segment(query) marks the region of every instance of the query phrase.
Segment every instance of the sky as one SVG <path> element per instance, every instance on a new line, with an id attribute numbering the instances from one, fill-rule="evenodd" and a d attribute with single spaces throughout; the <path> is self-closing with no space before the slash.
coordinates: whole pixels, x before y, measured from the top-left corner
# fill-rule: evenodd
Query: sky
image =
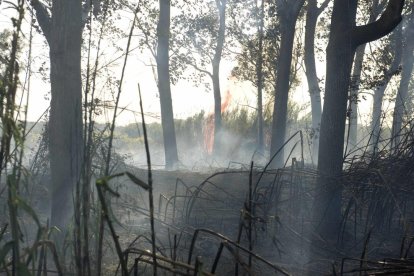
<path id="1" fill-rule="evenodd" d="M 139 112 L 138 89 L 138 84 L 140 85 L 143 98 L 144 110 L 147 122 L 159 121 L 160 107 L 158 93 L 153 71 L 149 65 L 156 62 L 150 60 L 150 55 L 146 52 L 142 54 L 136 51 L 129 56 L 120 102 L 120 107 L 123 111 L 118 116 L 116 125 L 126 125 L 140 121 Z M 31 79 L 31 87 L 29 99 L 28 121 L 37 121 L 48 108 L 50 99 L 50 84 L 37 73 L 44 62 L 48 67 L 48 48 L 42 34 L 35 32 L 33 40 L 32 67 L 33 75 Z M 180 80 L 177 84 L 172 86 L 172 94 L 174 114 L 175 118 L 186 118 L 204 110 L 207 114 L 213 112 L 214 101 L 212 91 L 207 91 L 202 83 L 197 88 L 192 81 Z M 256 93 L 254 88 L 250 83 L 236 81 L 229 75 L 235 65 L 234 61 L 223 60 L 220 69 L 221 89 L 223 99 L 228 90 L 232 95 L 231 109 L 240 106 L 256 106 Z M 292 99 L 300 104 L 309 103 L 309 98 L 306 79 L 302 74 L 302 83 L 296 90 L 291 92 Z M 10 27 L 10 15 L 3 3 L 0 7 L 0 30 Z M 361 118 L 367 117 L 371 109 L 371 97 L 367 97 L 359 106 Z M 123 58 L 121 58 L 115 66 L 113 77 L 120 79 Z M 104 59 L 111 60 L 119 56 L 120 52 L 116 53 L 106 48 Z M 102 123 L 111 120 L 112 114 L 109 112 L 97 119 Z M 323 78 L 325 66 L 324 62 L 318 62 L 319 77 Z M 29 33 L 29 25 L 27 20 L 23 26 L 25 35 Z M 126 46 L 126 41 L 120 41 L 119 45 Z M 27 51 L 23 51 L 23 57 L 27 56 Z M 106 92 L 105 99 L 111 99 Z M 23 71 L 21 79 L 25 79 Z"/>
<path id="2" fill-rule="evenodd" d="M 147 115 L 147 122 L 159 121 L 160 109 L 159 97 L 153 70 L 148 64 L 155 64 L 149 53 L 140 54 L 137 49 L 129 56 L 119 105 L 121 110 L 125 108 L 118 116 L 117 125 L 124 125 L 141 121 L 137 113 L 139 109 L 138 84 L 140 85 L 144 106 L 144 111 Z M 39 74 L 40 68 L 45 64 L 49 68 L 48 47 L 42 34 L 34 31 L 32 47 L 32 68 L 33 73 L 30 82 L 30 89 L 28 115 L 28 121 L 37 121 L 47 110 L 50 100 L 50 83 Z M 197 88 L 192 81 L 180 80 L 176 85 L 172 85 L 171 91 L 173 101 L 174 117 L 179 118 L 185 118 L 201 112 L 212 113 L 214 105 L 213 92 L 206 89 L 202 83 Z M 244 106 L 254 106 L 256 101 L 254 89 L 251 85 L 244 83 L 236 83 L 230 76 L 231 71 L 235 65 L 234 62 L 223 60 L 220 69 L 221 89 L 223 97 L 230 88 L 234 102 L 231 107 L 235 107 L 237 103 Z M 0 5 L 0 30 L 7 28 L 11 29 L 10 12 L 4 9 L 5 5 Z M 115 59 L 120 55 L 103 46 L 105 54 L 103 58 L 107 61 Z M 120 79 L 123 57 L 112 68 L 115 78 Z M 98 118 L 98 122 L 110 121 L 113 115 L 109 112 Z M 28 40 L 29 25 L 27 20 L 22 28 Z M 27 64 L 28 50 L 26 47 L 22 54 L 22 58 Z M 21 72 L 21 80 L 25 79 L 26 72 Z M 107 92 L 104 98 L 113 99 Z M 126 39 L 118 44 L 126 46 Z"/>

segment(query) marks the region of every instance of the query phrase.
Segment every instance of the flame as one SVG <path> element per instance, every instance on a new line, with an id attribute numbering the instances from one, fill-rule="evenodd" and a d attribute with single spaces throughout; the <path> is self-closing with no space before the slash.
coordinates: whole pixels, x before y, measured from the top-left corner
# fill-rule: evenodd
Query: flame
<path id="1" fill-rule="evenodd" d="M 214 114 L 212 113 L 210 113 L 207 117 L 203 131 L 204 141 L 204 148 L 206 152 L 210 155 L 211 154 L 213 150 L 214 138 Z"/>
<path id="2" fill-rule="evenodd" d="M 214 134 L 215 130 L 214 123 L 214 112 L 213 114 L 212 112 L 208 114 L 203 131 L 204 141 L 204 148 L 208 154 L 211 154 L 213 150 L 214 140 Z M 229 89 L 227 89 L 226 92 L 224 99 L 222 102 L 221 107 L 221 113 L 225 112 L 229 106 L 231 102 L 232 96 Z"/>
<path id="3" fill-rule="evenodd" d="M 231 94 L 229 89 L 227 89 L 225 96 L 224 101 L 222 101 L 221 108 L 221 113 L 224 113 L 227 109 L 230 104 L 232 98 L 232 94 Z"/>

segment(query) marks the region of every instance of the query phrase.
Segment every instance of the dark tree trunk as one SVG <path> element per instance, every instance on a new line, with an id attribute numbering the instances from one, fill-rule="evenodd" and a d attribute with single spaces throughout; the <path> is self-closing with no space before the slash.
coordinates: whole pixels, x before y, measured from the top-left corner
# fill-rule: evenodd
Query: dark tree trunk
<path id="1" fill-rule="evenodd" d="M 73 190 L 80 177 L 83 141 L 82 136 L 82 111 L 81 62 L 82 10 L 81 0 L 64 1 L 54 0 L 52 6 L 52 15 L 49 41 L 50 55 L 51 102 L 49 128 L 49 143 L 52 186 L 52 202 L 51 225 L 58 226 L 64 233 L 73 211 Z"/>
<path id="2" fill-rule="evenodd" d="M 217 39 L 217 43 L 212 63 L 213 71 L 212 77 L 214 98 L 214 139 L 213 152 L 215 156 L 220 153 L 221 136 L 222 122 L 222 108 L 220 86 L 220 64 L 224 45 L 225 37 L 226 22 L 225 18 L 226 14 L 226 5 L 227 0 L 216 0 L 216 3 L 219 14 L 219 27 Z"/>
<path id="3" fill-rule="evenodd" d="M 398 91 L 396 97 L 395 101 L 395 105 L 393 115 L 393 119 L 391 137 L 391 150 L 397 150 L 400 142 L 401 141 L 400 137 L 403 133 L 402 125 L 403 125 L 404 118 L 407 114 L 408 110 L 408 90 L 413 70 L 413 66 L 414 58 L 413 54 L 414 48 L 414 17 L 412 14 L 404 29 L 404 37 L 405 41 L 402 51 L 402 70 L 400 83 Z"/>
<path id="4" fill-rule="evenodd" d="M 325 95 L 321 125 L 319 154 L 318 165 L 320 175 L 314 209 L 317 210 L 314 217 L 314 221 L 318 224 L 317 232 L 324 238 L 334 240 L 335 236 L 338 232 L 341 220 L 341 188 L 338 184 L 338 178 L 342 171 L 345 126 L 348 95 L 348 89 L 350 81 L 350 75 L 352 64 L 352 60 L 355 48 L 352 38 L 351 32 L 355 22 L 356 6 L 356 1 L 347 1 L 335 0 L 332 16 L 329 43 L 327 47 L 327 61 L 326 70 L 327 74 L 325 88 Z"/>
<path id="5" fill-rule="evenodd" d="M 404 0 L 390 0 L 386 9 L 380 19 L 373 23 L 356 27 L 355 20 L 357 5 L 357 0 L 334 0 L 329 42 L 327 48 L 327 65 L 326 70 L 327 74 L 325 88 L 325 98 L 321 124 L 321 129 L 318 168 L 320 174 L 314 206 L 314 222 L 318 233 L 323 238 L 335 243 L 340 226 L 341 214 L 342 188 L 338 180 L 342 173 L 345 125 L 348 94 L 353 57 L 356 49 L 359 45 L 375 40 L 391 32 L 401 20 L 401 14 Z"/>
<path id="6" fill-rule="evenodd" d="M 175 169 L 178 162 L 177 145 L 175 131 L 173 110 L 171 94 L 169 60 L 169 44 L 170 22 L 170 0 L 160 0 L 159 5 L 160 9 L 159 18 L 157 29 L 158 46 L 157 47 L 157 57 L 158 87 L 160 96 L 161 114 L 161 118 L 163 133 L 165 156 L 165 163 L 166 169 Z"/>
<path id="7" fill-rule="evenodd" d="M 317 164 L 318 160 L 319 138 L 321 114 L 322 114 L 321 97 L 321 91 L 319 86 L 319 82 L 316 70 L 315 53 L 315 42 L 314 42 L 316 30 L 316 26 L 318 18 L 321 13 L 326 7 L 329 1 L 330 0 L 326 0 L 319 9 L 317 5 L 317 0 L 309 0 L 308 3 L 306 19 L 305 38 L 305 46 L 304 61 L 306 70 L 306 74 L 311 102 L 312 126 L 311 134 L 312 136 L 312 163 Z"/>
<path id="8" fill-rule="evenodd" d="M 213 64 L 213 69 L 212 80 L 213 84 L 214 106 L 214 138 L 213 151 L 213 155 L 215 155 L 219 154 L 221 150 L 220 149 L 221 140 L 220 135 L 222 127 L 221 100 L 220 82 L 219 73 L 219 68 L 220 64 L 219 63 L 217 64 Z"/>
<path id="9" fill-rule="evenodd" d="M 282 147 L 285 141 L 287 114 L 287 110 L 290 79 L 290 73 L 292 61 L 292 56 L 295 33 L 295 25 L 300 11 L 304 3 L 304 0 L 298 0 L 291 4 L 279 4 L 283 6 L 279 7 L 280 13 L 280 20 L 281 36 L 280 49 L 278 59 L 278 65 L 276 71 L 275 97 L 274 104 L 272 128 L 272 135 L 270 153 L 271 158 L 279 149 L 280 151 L 272 163 L 272 168 L 279 168 L 284 166 L 284 153 Z"/>
<path id="10" fill-rule="evenodd" d="M 264 150 L 264 144 L 263 121 L 263 98 L 262 94 L 263 88 L 263 47 L 264 25 L 264 7 L 265 1 L 263 0 L 261 2 L 260 10 L 258 18 L 259 22 L 258 29 L 258 56 L 256 72 L 257 78 L 257 93 L 258 91 L 257 100 L 257 110 L 258 108 L 257 114 L 258 130 L 257 137 L 257 147 L 260 152 Z M 256 7 L 258 7 L 258 1 L 256 1 Z"/>

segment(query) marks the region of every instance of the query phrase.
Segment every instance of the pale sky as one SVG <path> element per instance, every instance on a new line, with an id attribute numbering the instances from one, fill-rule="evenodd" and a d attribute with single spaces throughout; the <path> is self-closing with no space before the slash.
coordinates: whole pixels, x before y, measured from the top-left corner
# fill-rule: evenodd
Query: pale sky
<path id="1" fill-rule="evenodd" d="M 119 107 L 129 109 L 124 111 L 117 118 L 117 125 L 123 125 L 140 121 L 139 115 L 127 110 L 139 111 L 137 85 L 140 84 L 144 103 L 144 109 L 147 115 L 154 114 L 159 116 L 160 108 L 158 93 L 152 69 L 148 66 L 144 65 L 143 61 L 147 64 L 151 63 L 148 54 L 140 54 L 138 49 L 129 56 Z M 203 84 L 196 88 L 191 81 L 181 80 L 178 84 L 172 87 L 172 94 L 174 113 L 175 118 L 185 118 L 193 115 L 203 110 L 207 113 L 212 112 L 214 101 L 212 91 L 207 92 Z M 243 105 L 256 106 L 256 96 L 254 88 L 250 85 L 237 83 L 229 79 L 230 73 L 235 63 L 224 59 L 221 64 L 221 89 L 223 99 L 227 90 L 231 90 L 233 102 L 231 106 Z M 31 81 L 31 89 L 28 114 L 28 121 L 35 121 L 42 115 L 49 105 L 50 96 L 48 94 L 50 90 L 50 84 L 42 80 L 39 74 L 33 74 Z M 43 35 L 35 32 L 33 43 L 33 58 L 32 71 L 38 72 L 42 62 L 46 62 L 46 66 L 49 67 L 48 54 L 48 47 L 46 47 Z M 306 78 L 302 75 L 302 85 L 295 91 L 291 92 L 293 100 L 301 104 L 309 102 L 309 98 Z M 5 5 L 0 5 L 0 30 L 11 26 L 9 17 L 4 9 Z M 359 109 L 362 117 L 367 117 L 371 109 L 371 97 L 367 96 L 367 100 L 361 102 Z M 120 69 L 123 62 L 123 57 L 118 62 L 113 78 L 120 79 Z M 326 65 L 321 61 L 318 65 L 319 78 L 323 77 Z M 107 54 L 105 58 L 109 61 L 121 53 L 111 54 L 111 50 L 105 49 Z M 27 23 L 23 27 L 28 40 L 29 27 Z M 105 121 L 113 115 L 107 114 L 107 118 L 103 117 L 99 119 L 100 123 Z M 148 116 L 147 122 L 155 120 Z M 23 56 L 27 57 L 27 51 L 23 51 Z M 20 79 L 24 80 L 24 71 Z M 126 42 L 120 45 L 126 46 Z M 107 94 L 105 99 L 109 99 Z"/>
<path id="2" fill-rule="evenodd" d="M 117 118 L 117 125 L 123 125 L 140 121 L 140 117 L 128 110 L 139 112 L 139 107 L 138 92 L 137 85 L 140 84 L 142 93 L 145 113 L 148 114 L 147 121 L 149 122 L 153 121 L 151 114 L 160 115 L 160 106 L 157 88 L 152 69 L 148 66 L 151 62 L 149 54 L 141 54 L 137 49 L 129 55 L 119 107 L 126 108 Z M 38 72 L 41 66 L 44 61 L 49 68 L 48 51 L 48 47 L 42 34 L 34 32 L 32 56 L 32 71 L 34 72 L 31 79 L 31 85 L 29 101 L 28 118 L 29 121 L 36 121 L 42 115 L 49 105 L 50 97 L 50 85 L 47 81 L 43 80 Z M 203 110 L 207 113 L 212 112 L 214 103 L 213 92 L 206 90 L 204 85 L 200 83 L 199 87 L 194 86 L 193 81 L 180 80 L 176 85 L 172 86 L 172 94 L 174 114 L 175 118 L 185 118 L 193 115 Z M 223 97 L 228 89 L 232 90 L 233 98 L 235 102 L 245 105 L 255 106 L 256 102 L 255 95 L 252 87 L 248 85 L 234 84 L 234 81 L 228 79 L 234 66 L 233 62 L 223 60 L 220 68 L 221 88 Z M 4 10 L 5 5 L 0 5 L 0 30 L 7 28 L 11 28 L 9 12 Z M 113 77 L 119 79 L 121 75 L 121 69 L 124 59 L 120 58 L 113 70 L 118 72 L 114 73 Z M 121 53 L 111 54 L 111 49 L 103 48 L 106 54 L 104 58 L 108 61 L 118 57 Z M 26 21 L 23 28 L 27 41 L 29 37 L 29 26 Z M 112 118 L 112 114 L 108 114 L 98 119 L 101 122 L 107 121 L 109 117 Z M 27 63 L 28 50 L 26 48 L 22 55 L 22 59 Z M 105 99 L 111 99 L 106 90 L 101 92 L 105 92 Z M 21 72 L 21 79 L 23 83 L 25 72 Z M 125 48 L 126 41 L 119 44 Z M 30 17 L 27 13 L 26 17 Z M 143 65 L 143 61 L 147 64 Z"/>

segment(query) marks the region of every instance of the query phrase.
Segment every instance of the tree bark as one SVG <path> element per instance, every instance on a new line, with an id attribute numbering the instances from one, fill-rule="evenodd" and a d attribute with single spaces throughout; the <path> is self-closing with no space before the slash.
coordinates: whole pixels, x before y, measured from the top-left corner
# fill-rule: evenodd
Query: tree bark
<path id="1" fill-rule="evenodd" d="M 160 11 L 159 16 L 159 20 L 157 28 L 157 36 L 158 40 L 157 51 L 157 56 L 156 60 L 157 64 L 158 80 L 158 87 L 160 96 L 161 118 L 163 133 L 165 156 L 165 165 L 166 169 L 175 169 L 178 163 L 178 158 L 174 119 L 171 94 L 170 79 L 169 56 L 170 23 L 170 0 L 160 0 L 159 5 Z"/>
<path id="2" fill-rule="evenodd" d="M 212 63 L 213 71 L 212 77 L 214 98 L 214 137 L 213 154 L 218 155 L 221 151 L 220 147 L 221 141 L 222 117 L 221 97 L 220 84 L 220 65 L 224 44 L 225 39 L 226 19 L 225 20 L 226 12 L 226 8 L 227 0 L 216 0 L 216 3 L 219 14 L 219 27 L 216 47 L 215 52 Z"/>
<path id="3" fill-rule="evenodd" d="M 404 30 L 404 35 L 405 41 L 402 51 L 402 70 L 400 83 L 398 91 L 396 97 L 395 101 L 395 105 L 393 115 L 393 119 L 391 135 L 391 149 L 395 151 L 397 150 L 401 139 L 402 131 L 402 125 L 404 120 L 404 116 L 407 115 L 408 97 L 408 90 L 413 70 L 413 66 L 414 58 L 413 54 L 414 48 L 414 17 L 412 14 Z"/>
<path id="4" fill-rule="evenodd" d="M 261 153 L 264 149 L 264 143 L 263 120 L 263 98 L 262 94 L 263 88 L 263 47 L 264 25 L 264 9 L 265 1 L 263 0 L 261 2 L 259 17 L 258 20 L 259 20 L 258 31 L 258 56 L 256 72 L 257 78 L 257 93 L 258 91 L 257 100 L 257 110 L 258 108 L 257 115 L 258 127 L 257 132 L 258 130 L 257 137 L 257 148 Z M 258 1 L 256 0 L 256 7 L 258 7 Z"/>
<path id="5" fill-rule="evenodd" d="M 276 168 L 284 167 L 284 152 L 282 147 L 285 141 L 287 114 L 287 110 L 290 79 L 290 73 L 292 61 L 292 56 L 295 33 L 295 25 L 300 11 L 304 3 L 304 0 L 298 0 L 292 4 L 281 4 L 278 8 L 280 11 L 280 20 L 281 36 L 280 49 L 278 59 L 278 65 L 276 71 L 276 78 L 274 107 L 273 111 L 272 134 L 270 153 L 271 158 L 278 150 L 279 152 L 270 166 Z"/>
<path id="6" fill-rule="evenodd" d="M 73 207 L 72 201 L 73 197 L 73 190 L 80 177 L 83 145 L 82 130 L 82 105 L 81 66 L 82 7 L 80 0 L 69 0 L 65 1 L 53 0 L 52 5 L 52 14 L 49 39 L 50 55 L 51 102 L 49 126 L 49 143 L 52 189 L 52 203 L 51 224 L 60 228 L 64 233 L 72 215 Z"/>
<path id="7" fill-rule="evenodd" d="M 341 222 L 341 212 L 342 190 L 339 179 L 342 173 L 343 160 L 344 138 L 348 92 L 350 81 L 350 75 L 352 67 L 352 61 L 356 48 L 360 45 L 379 38 L 387 34 L 395 28 L 401 20 L 401 14 L 404 0 L 390 0 L 386 9 L 379 20 L 373 23 L 355 27 L 355 19 L 358 0 L 335 0 L 332 15 L 329 42 L 327 48 L 327 59 L 324 107 L 321 122 L 321 129 L 318 168 L 320 174 L 316 191 L 317 193 L 314 204 L 314 221 L 317 233 L 323 238 L 335 243 Z"/>
<path id="8" fill-rule="evenodd" d="M 311 102 L 312 126 L 311 132 L 312 146 L 312 163 L 317 164 L 318 160 L 319 138 L 321 114 L 322 114 L 321 97 L 321 91 L 319 85 L 319 81 L 316 70 L 315 55 L 315 41 L 316 26 L 318 18 L 321 13 L 326 7 L 330 0 L 326 0 L 319 9 L 317 5 L 317 0 L 308 0 L 308 6 L 306 18 L 305 39 L 305 47 L 304 60 L 309 91 Z"/>

